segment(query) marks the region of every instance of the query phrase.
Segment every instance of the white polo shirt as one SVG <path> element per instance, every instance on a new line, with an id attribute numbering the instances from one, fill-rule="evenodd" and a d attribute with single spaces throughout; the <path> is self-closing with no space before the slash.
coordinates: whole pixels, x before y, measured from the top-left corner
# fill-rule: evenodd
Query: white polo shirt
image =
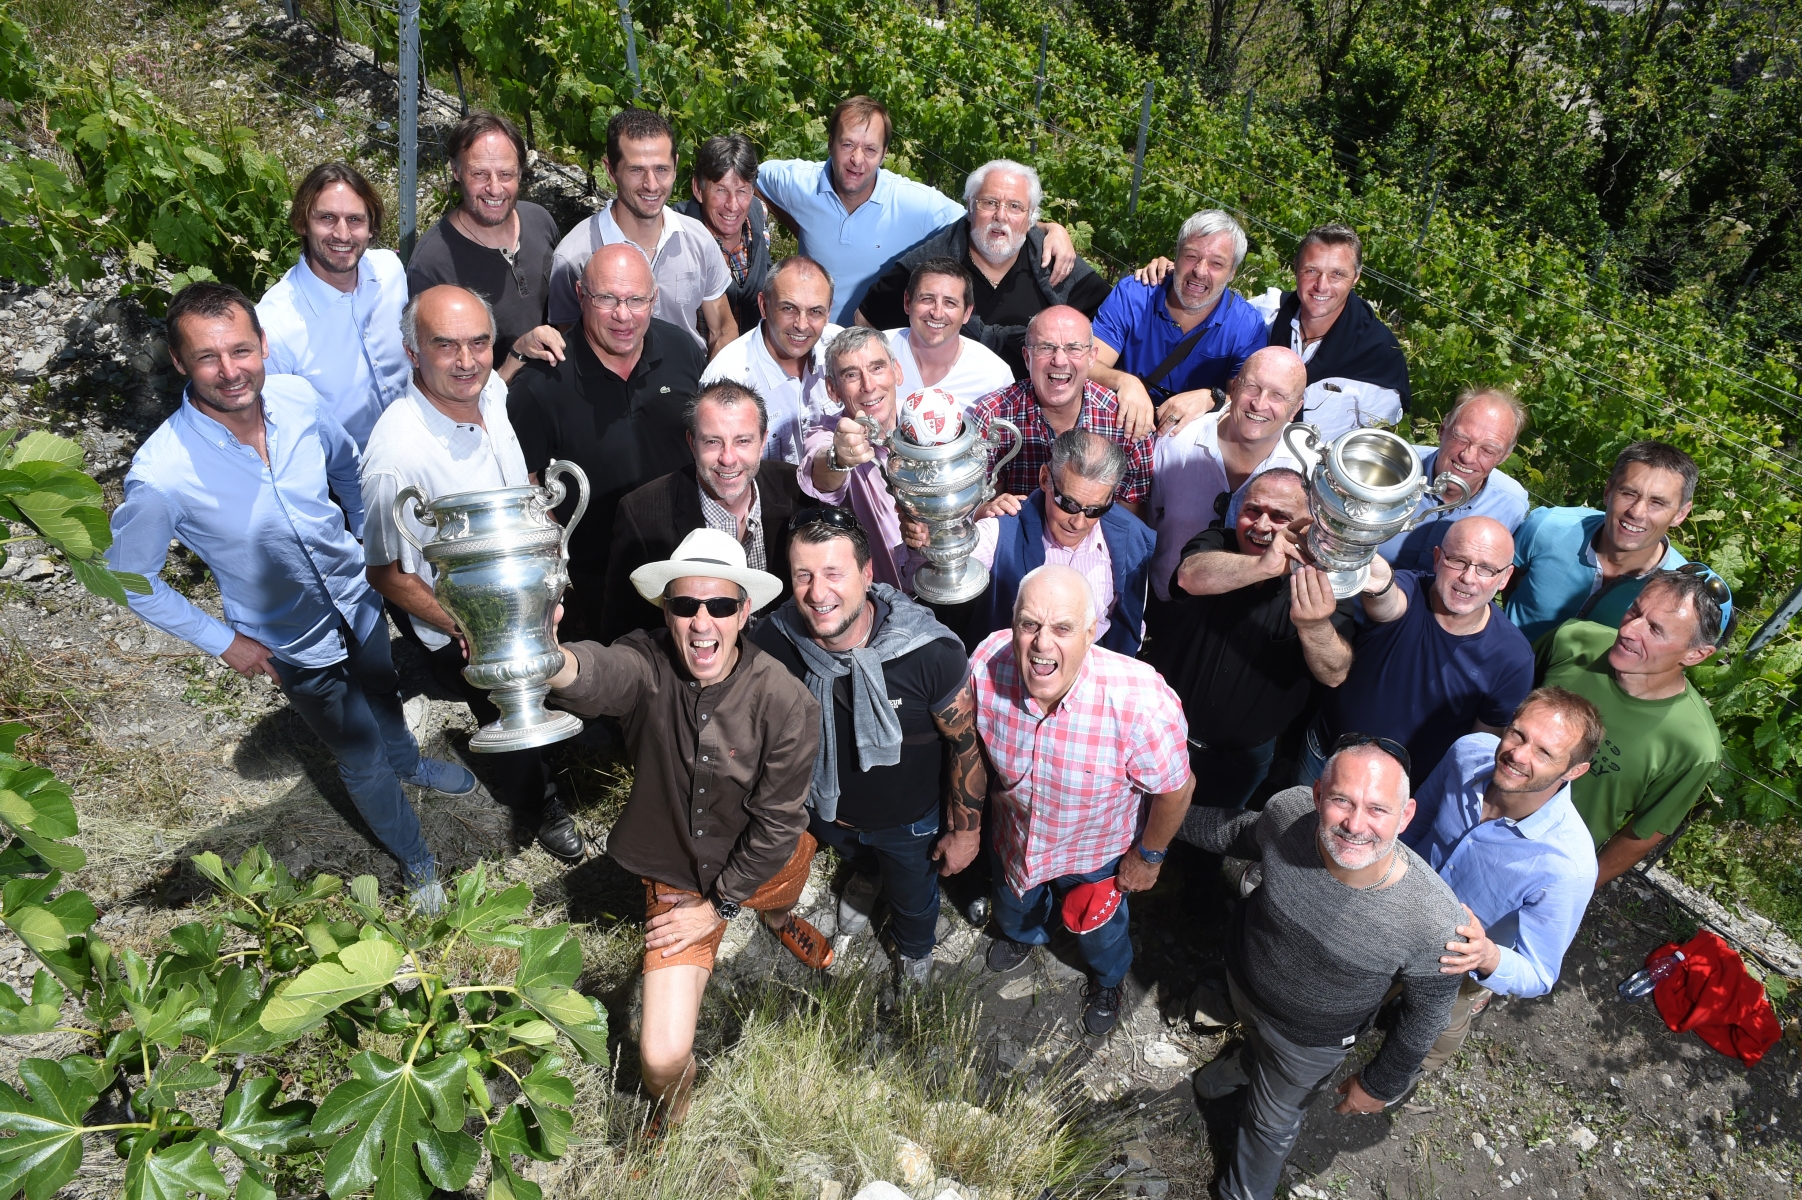
<path id="1" fill-rule="evenodd" d="M 524 456 L 507 416 L 507 387 L 497 374 L 490 373 L 479 399 L 483 425 L 456 422 L 441 412 L 410 382 L 402 399 L 384 413 L 371 434 L 363 457 L 361 478 L 366 514 L 363 552 L 368 566 L 399 562 L 403 570 L 432 585 L 436 570 L 401 536 L 394 514 L 394 497 L 407 485 L 418 484 L 430 499 L 460 493 L 529 485 Z M 433 650 L 448 644 L 449 636 L 415 616 L 412 623 L 422 642 Z M 434 532 L 413 518 L 410 503 L 404 516 L 409 532 L 423 544 L 430 541 Z"/>
<path id="2" fill-rule="evenodd" d="M 1013 372 L 1000 357 L 977 341 L 959 335 L 959 354 L 952 368 L 942 380 L 932 385 L 949 393 L 967 410 L 985 395 L 1014 383 Z M 898 401 L 926 387 L 911 348 L 911 330 L 906 327 L 885 332 L 900 369 L 901 379 L 896 393 Z"/>
<path id="3" fill-rule="evenodd" d="M 260 299 L 255 310 L 268 339 L 267 374 L 302 376 L 321 395 L 326 412 L 339 422 L 361 449 L 384 410 L 406 391 L 412 368 L 402 346 L 399 322 L 409 294 L 405 268 L 392 250 L 370 249 L 359 262 L 357 287 L 345 294 L 315 275 L 303 257 Z"/>
<path id="4" fill-rule="evenodd" d="M 713 236 L 704 223 L 667 206 L 663 210 L 663 225 L 655 253 L 648 256 L 659 293 L 652 315 L 688 330 L 705 350 L 706 340 L 696 317 L 701 305 L 723 296 L 733 279 Z M 562 238 L 553 255 L 549 288 L 547 321 L 555 326 L 579 322 L 582 313 L 575 285 L 591 256 L 603 246 L 630 242 L 612 215 L 613 200 L 607 207 L 583 221 Z"/>
<path id="5" fill-rule="evenodd" d="M 732 380 L 754 389 L 765 402 L 770 426 L 762 457 L 800 465 L 807 432 L 826 419 L 836 419 L 843 409 L 826 391 L 825 349 L 842 327 L 827 323 L 799 377 L 790 376 L 770 352 L 761 323 L 722 349 L 699 378 L 702 386 L 721 380 Z"/>

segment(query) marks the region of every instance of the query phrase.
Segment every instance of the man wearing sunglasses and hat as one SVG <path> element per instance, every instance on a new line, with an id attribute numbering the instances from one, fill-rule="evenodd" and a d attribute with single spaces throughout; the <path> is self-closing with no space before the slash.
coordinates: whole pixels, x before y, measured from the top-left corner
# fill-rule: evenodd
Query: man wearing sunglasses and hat
<path id="1" fill-rule="evenodd" d="M 831 965 L 832 949 L 817 929 L 793 914 L 815 850 L 804 809 L 819 742 L 819 707 L 802 682 L 742 635 L 753 611 L 772 602 L 783 589 L 774 575 L 746 568 L 743 544 L 724 531 L 704 527 L 687 535 L 668 560 L 644 564 L 631 574 L 638 593 L 664 610 L 664 628 L 630 633 L 610 645 L 582 641 L 563 647 L 564 668 L 550 681 L 555 702 L 580 716 L 619 718 L 634 774 L 631 794 L 606 843 L 609 856 L 645 881 L 647 911 L 641 1073 L 646 1089 L 657 1099 L 657 1125 L 683 1117 L 695 1071 L 692 1049 L 701 1001 L 727 922 L 749 907 L 798 959 L 815 969 Z"/>

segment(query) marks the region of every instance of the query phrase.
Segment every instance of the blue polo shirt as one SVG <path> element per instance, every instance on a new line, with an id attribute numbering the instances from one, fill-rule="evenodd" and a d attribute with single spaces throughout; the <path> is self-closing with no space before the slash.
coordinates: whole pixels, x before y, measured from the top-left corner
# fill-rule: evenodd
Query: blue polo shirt
<path id="1" fill-rule="evenodd" d="M 1530 506 L 1528 493 L 1520 483 L 1497 469 L 1491 471 L 1482 489 L 1467 503 L 1428 518 L 1413 530 L 1396 536 L 1379 547 L 1378 553 L 1396 569 L 1428 571 L 1433 570 L 1432 551 L 1442 543 L 1454 522 L 1470 516 L 1485 516 L 1496 520 L 1513 533 L 1520 527 Z M 1436 476 L 1437 447 L 1419 445 L 1412 447 L 1429 482 Z M 1417 507 L 1417 513 L 1435 508 L 1439 501 L 1424 496 Z"/>
<path id="2" fill-rule="evenodd" d="M 1594 542 L 1607 514 L 1586 507 L 1546 507 L 1532 510 L 1516 534 L 1515 563 L 1518 581 L 1506 607 L 1507 617 L 1533 642 L 1567 620 L 1580 619 L 1618 628 L 1650 573 L 1618 578 L 1605 588 Z M 1668 544 L 1663 558 L 1655 569 L 1675 569 L 1689 560 Z"/>
<path id="3" fill-rule="evenodd" d="M 834 322 L 849 327 L 872 281 L 898 256 L 966 214 L 963 206 L 931 187 L 881 168 L 871 197 L 848 214 L 832 185 L 828 162 L 777 159 L 758 166 L 757 187 L 766 200 L 785 211 L 799 227 L 799 250 L 822 264 L 834 282 Z"/>
<path id="4" fill-rule="evenodd" d="M 1130 276 L 1123 277 L 1099 308 L 1093 323 L 1094 336 L 1119 352 L 1116 368 L 1142 378 L 1155 370 L 1186 335 L 1169 313 L 1165 286 L 1143 284 Z M 1187 357 L 1157 384 L 1171 394 L 1207 387 L 1224 387 L 1253 352 L 1264 347 L 1270 338 L 1262 315 L 1230 287 L 1203 323 L 1206 330 Z"/>

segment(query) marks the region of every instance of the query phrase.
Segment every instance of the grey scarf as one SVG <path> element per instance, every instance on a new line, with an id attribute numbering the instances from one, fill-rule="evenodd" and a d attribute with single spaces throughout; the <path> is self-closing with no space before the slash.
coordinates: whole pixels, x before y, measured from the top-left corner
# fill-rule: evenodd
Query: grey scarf
<path id="1" fill-rule="evenodd" d="M 835 821 L 840 796 L 838 754 L 833 690 L 836 678 L 851 675 L 853 725 L 861 771 L 900 763 L 902 734 L 899 718 L 887 695 L 883 663 L 902 657 L 938 639 L 956 636 L 938 621 L 931 610 L 886 583 L 874 583 L 869 598 L 882 600 L 890 609 L 887 619 L 869 644 L 849 652 L 849 665 L 839 655 L 821 648 L 811 637 L 792 596 L 770 618 L 798 650 L 807 670 L 806 685 L 821 708 L 821 741 L 814 767 L 809 802 L 822 821 Z"/>

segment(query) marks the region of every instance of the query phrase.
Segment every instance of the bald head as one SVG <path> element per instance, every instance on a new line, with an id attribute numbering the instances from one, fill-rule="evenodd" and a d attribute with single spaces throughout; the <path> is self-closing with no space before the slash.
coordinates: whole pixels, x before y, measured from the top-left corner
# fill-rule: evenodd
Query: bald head
<path id="1" fill-rule="evenodd" d="M 1048 711 L 1057 704 L 1075 682 L 1094 637 L 1096 625 L 1096 600 L 1086 576 L 1065 565 L 1046 565 L 1032 570 L 1022 580 L 1015 600 L 1012 637 L 1016 663 L 1027 692 Z"/>
<path id="2" fill-rule="evenodd" d="M 1349 747 L 1332 755 L 1314 786 L 1314 798 L 1319 818 L 1318 837 L 1333 869 L 1343 879 L 1358 872 L 1369 871 L 1387 861 L 1399 834 L 1406 828 L 1416 810 L 1407 773 L 1398 759 L 1373 743 Z"/>
<path id="3" fill-rule="evenodd" d="M 599 248 L 584 266 L 579 290 L 584 331 L 592 347 L 605 358 L 636 360 L 651 320 L 658 289 L 648 260 L 636 244 L 620 243 Z"/>
<path id="4" fill-rule="evenodd" d="M 404 309 L 401 320 L 402 339 L 421 391 L 441 409 L 453 410 L 477 404 L 493 365 L 495 324 L 491 308 L 483 297 L 465 288 L 449 284 L 430 287 L 413 298 Z"/>
<path id="5" fill-rule="evenodd" d="M 1056 305 L 1040 311 L 1028 324 L 1025 342 L 1025 356 L 1036 399 L 1042 408 L 1064 413 L 1079 405 L 1093 359 L 1091 323 L 1079 310 L 1066 305 Z"/>
<path id="6" fill-rule="evenodd" d="M 1507 584 L 1513 570 L 1514 539 L 1506 527 L 1490 517 L 1474 516 L 1455 521 L 1435 553 L 1434 605 L 1445 615 L 1456 617 L 1472 616 L 1487 607 L 1497 592 Z"/>
<path id="7" fill-rule="evenodd" d="M 1273 443 L 1288 423 L 1296 418 L 1304 400 L 1307 383 L 1306 366 L 1290 348 L 1274 346 L 1261 349 L 1251 354 L 1228 388 L 1233 403 L 1222 425 L 1221 435 L 1231 441 L 1257 445 Z"/>

